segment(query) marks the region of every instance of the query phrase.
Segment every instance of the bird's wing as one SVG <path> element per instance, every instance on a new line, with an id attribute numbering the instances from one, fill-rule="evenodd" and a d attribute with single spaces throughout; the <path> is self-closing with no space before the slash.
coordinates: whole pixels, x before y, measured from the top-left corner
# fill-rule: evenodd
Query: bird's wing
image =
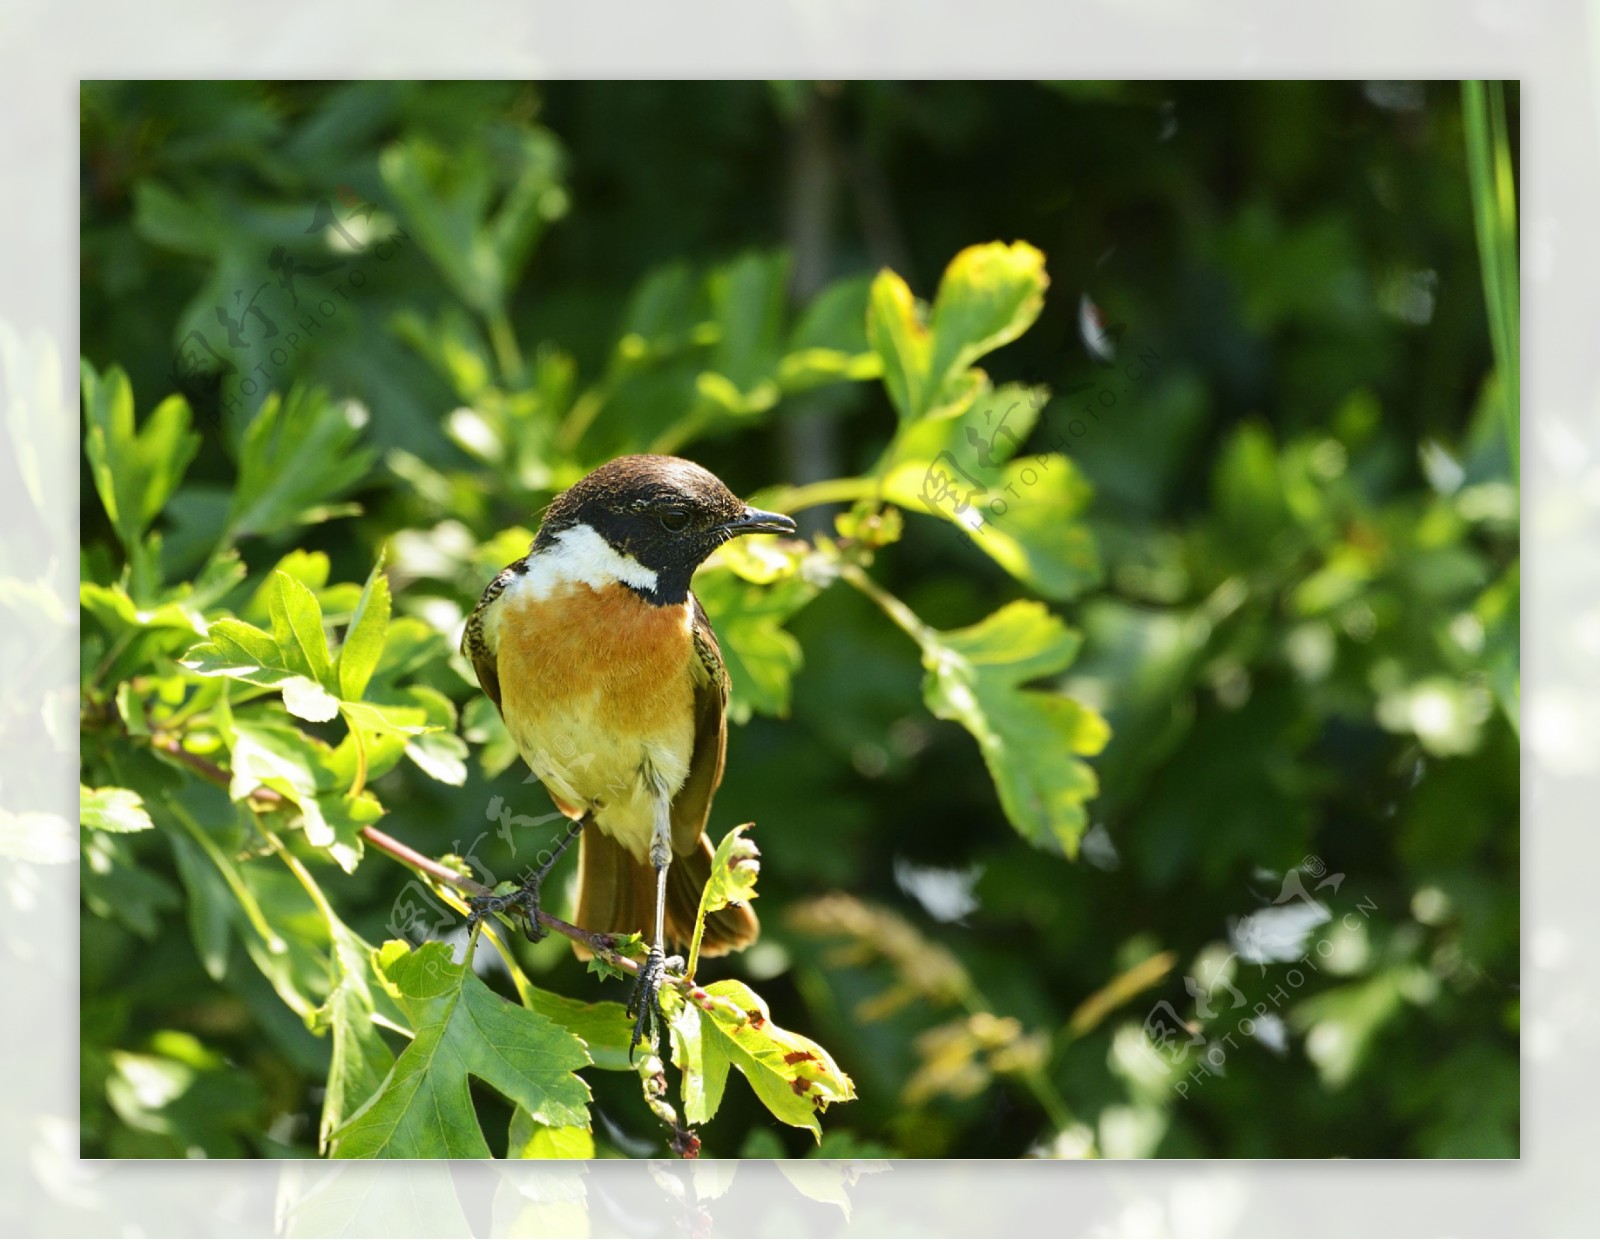
<path id="1" fill-rule="evenodd" d="M 497 652 L 490 641 L 484 622 L 489 609 L 519 571 L 520 562 L 503 570 L 491 581 L 468 620 L 463 633 L 461 648 L 463 654 L 472 664 L 481 687 L 499 711 L 501 708 L 501 693 L 497 662 Z"/>
<path id="2" fill-rule="evenodd" d="M 718 642 L 703 608 L 691 592 L 693 611 L 693 636 L 696 659 L 691 669 L 695 679 L 695 730 L 688 777 L 671 805 L 673 852 L 684 856 L 697 848 L 709 817 L 711 801 L 723 775 L 727 728 L 725 711 L 729 689 L 729 680 Z"/>

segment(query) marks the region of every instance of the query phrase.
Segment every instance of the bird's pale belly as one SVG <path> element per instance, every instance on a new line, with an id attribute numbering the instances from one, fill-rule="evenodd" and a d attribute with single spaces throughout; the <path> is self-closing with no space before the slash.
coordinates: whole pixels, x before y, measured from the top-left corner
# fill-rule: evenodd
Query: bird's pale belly
<path id="1" fill-rule="evenodd" d="M 577 583 L 538 599 L 511 588 L 499 604 L 497 661 L 504 719 L 521 755 L 563 809 L 574 816 L 592 809 L 597 826 L 644 862 L 663 803 L 669 803 L 687 778 L 694 739 L 694 708 L 692 615 L 687 606 L 654 606 L 621 584 L 597 590 Z"/>

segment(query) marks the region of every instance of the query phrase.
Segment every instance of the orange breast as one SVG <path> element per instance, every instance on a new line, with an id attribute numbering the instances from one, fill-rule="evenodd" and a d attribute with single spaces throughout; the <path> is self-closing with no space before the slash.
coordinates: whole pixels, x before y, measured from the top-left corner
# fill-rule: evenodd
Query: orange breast
<path id="1" fill-rule="evenodd" d="M 689 673 L 695 645 L 687 606 L 655 606 L 620 584 L 597 590 L 575 583 L 540 599 L 509 590 L 499 622 L 499 674 L 502 710 L 512 731 L 557 738 L 563 728 L 619 738 L 660 739 L 676 749 L 685 740 L 693 743 L 694 687 Z"/>

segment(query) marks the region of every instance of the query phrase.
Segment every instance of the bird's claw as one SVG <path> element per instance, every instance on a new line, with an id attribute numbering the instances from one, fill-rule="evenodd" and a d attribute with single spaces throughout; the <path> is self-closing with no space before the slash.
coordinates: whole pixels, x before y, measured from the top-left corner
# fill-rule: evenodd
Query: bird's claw
<path id="1" fill-rule="evenodd" d="M 489 894 L 470 897 L 468 901 L 469 911 L 467 922 L 469 932 L 475 931 L 479 924 L 493 914 L 509 912 L 514 916 L 520 912 L 524 925 L 525 934 L 530 941 L 536 943 L 543 939 L 547 932 L 539 921 L 540 901 L 540 885 L 532 882 L 506 894 Z"/>
<path id="2" fill-rule="evenodd" d="M 681 957 L 666 957 L 660 945 L 652 947 L 646 960 L 640 967 L 626 1011 L 634 1020 L 631 1048 L 647 1042 L 654 1045 L 658 1036 L 658 1017 L 662 1022 L 666 1019 L 660 1005 L 660 991 L 670 966 L 675 966 L 680 970 L 684 967 Z"/>

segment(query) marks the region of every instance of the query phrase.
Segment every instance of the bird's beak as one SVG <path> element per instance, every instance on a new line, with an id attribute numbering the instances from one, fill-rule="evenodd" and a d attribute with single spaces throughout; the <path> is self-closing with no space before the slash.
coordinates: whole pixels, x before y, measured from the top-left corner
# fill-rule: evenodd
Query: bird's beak
<path id="1" fill-rule="evenodd" d="M 796 532 L 797 526 L 793 519 L 786 515 L 746 507 L 742 516 L 725 524 L 721 527 L 731 535 L 735 536 L 753 533 L 768 533 L 791 534 Z"/>

